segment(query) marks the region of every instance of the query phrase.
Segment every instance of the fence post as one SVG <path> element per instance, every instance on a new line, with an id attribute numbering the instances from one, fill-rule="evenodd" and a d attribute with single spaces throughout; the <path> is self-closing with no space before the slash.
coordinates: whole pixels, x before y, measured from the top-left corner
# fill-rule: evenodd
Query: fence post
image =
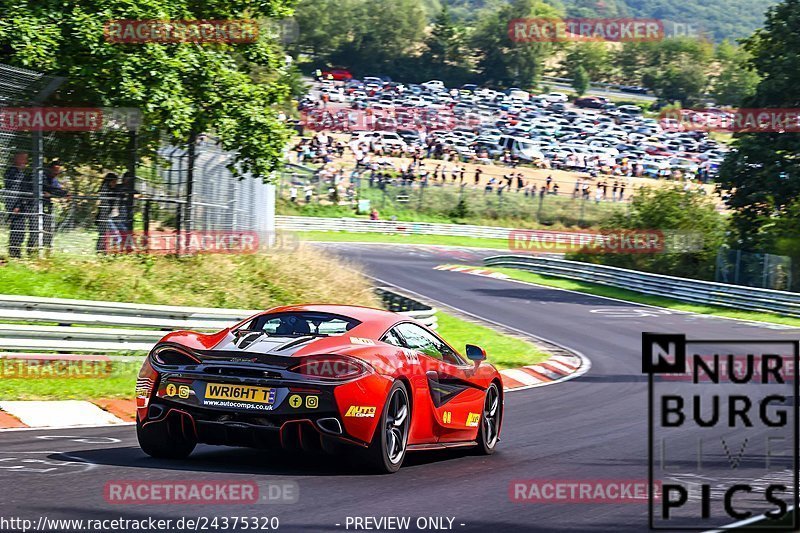
<path id="1" fill-rule="evenodd" d="M 185 221 L 184 224 L 187 232 L 191 231 L 192 227 L 192 202 L 194 175 L 196 160 L 196 147 L 197 135 L 193 130 L 189 136 L 188 152 L 187 181 L 185 199 L 186 203 L 183 215 Z"/>
<path id="2" fill-rule="evenodd" d="M 43 136 L 42 130 L 33 132 L 33 200 L 34 208 L 32 213 L 23 213 L 23 216 L 34 216 L 36 231 L 36 247 L 38 256 L 42 257 L 44 250 L 44 208 L 42 192 L 44 177 Z M 25 220 L 25 224 L 30 224 L 31 220 Z M 31 248 L 30 242 L 26 245 Z"/>

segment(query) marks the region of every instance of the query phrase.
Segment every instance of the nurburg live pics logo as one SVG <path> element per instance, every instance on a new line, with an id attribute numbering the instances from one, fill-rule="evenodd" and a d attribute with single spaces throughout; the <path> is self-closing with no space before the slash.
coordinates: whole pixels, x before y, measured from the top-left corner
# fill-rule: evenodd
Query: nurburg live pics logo
<path id="1" fill-rule="evenodd" d="M 649 526 L 657 530 L 707 530 L 750 519 L 761 530 L 795 530 L 798 525 L 797 509 L 798 503 L 798 467 L 800 460 L 797 441 L 799 413 L 797 374 L 800 340 L 687 340 L 683 334 L 642 333 L 642 372 L 648 375 Z M 654 499 L 654 487 L 660 491 L 660 498 Z"/>

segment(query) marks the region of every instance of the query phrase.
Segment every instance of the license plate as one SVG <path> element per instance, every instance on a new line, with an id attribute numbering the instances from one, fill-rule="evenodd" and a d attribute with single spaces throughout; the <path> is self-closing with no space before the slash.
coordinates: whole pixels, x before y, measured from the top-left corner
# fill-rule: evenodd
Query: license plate
<path id="1" fill-rule="evenodd" d="M 275 400 L 275 389 L 264 387 L 224 384 L 206 383 L 204 399 L 228 400 L 232 400 L 263 404 L 273 404 Z"/>

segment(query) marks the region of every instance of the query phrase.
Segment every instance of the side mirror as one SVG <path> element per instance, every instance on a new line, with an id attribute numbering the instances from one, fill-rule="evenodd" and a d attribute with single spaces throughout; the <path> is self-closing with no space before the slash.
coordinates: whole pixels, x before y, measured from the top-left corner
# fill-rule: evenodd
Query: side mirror
<path id="1" fill-rule="evenodd" d="M 477 345 L 466 344 L 466 352 L 467 358 L 473 361 L 478 362 L 486 360 L 487 356 L 485 350 Z"/>

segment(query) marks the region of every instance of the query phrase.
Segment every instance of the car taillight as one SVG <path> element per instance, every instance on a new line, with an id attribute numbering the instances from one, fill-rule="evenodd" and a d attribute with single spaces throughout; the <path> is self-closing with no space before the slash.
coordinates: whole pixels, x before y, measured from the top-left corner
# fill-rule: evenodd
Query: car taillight
<path id="1" fill-rule="evenodd" d="M 335 380 L 350 380 L 364 375 L 369 372 L 370 368 L 367 364 L 356 359 L 344 356 L 326 355 L 319 356 L 308 356 L 303 358 L 301 362 L 289 369 L 290 371 L 312 379 Z"/>
<path id="2" fill-rule="evenodd" d="M 151 357 L 157 364 L 168 365 L 193 365 L 201 363 L 201 361 L 187 352 L 170 346 L 157 347 L 152 353 Z"/>
<path id="3" fill-rule="evenodd" d="M 136 403 L 137 407 L 147 407 L 153 390 L 155 388 L 158 378 L 158 374 L 151 365 L 149 360 L 146 359 L 138 375 L 136 383 L 135 394 Z"/>

